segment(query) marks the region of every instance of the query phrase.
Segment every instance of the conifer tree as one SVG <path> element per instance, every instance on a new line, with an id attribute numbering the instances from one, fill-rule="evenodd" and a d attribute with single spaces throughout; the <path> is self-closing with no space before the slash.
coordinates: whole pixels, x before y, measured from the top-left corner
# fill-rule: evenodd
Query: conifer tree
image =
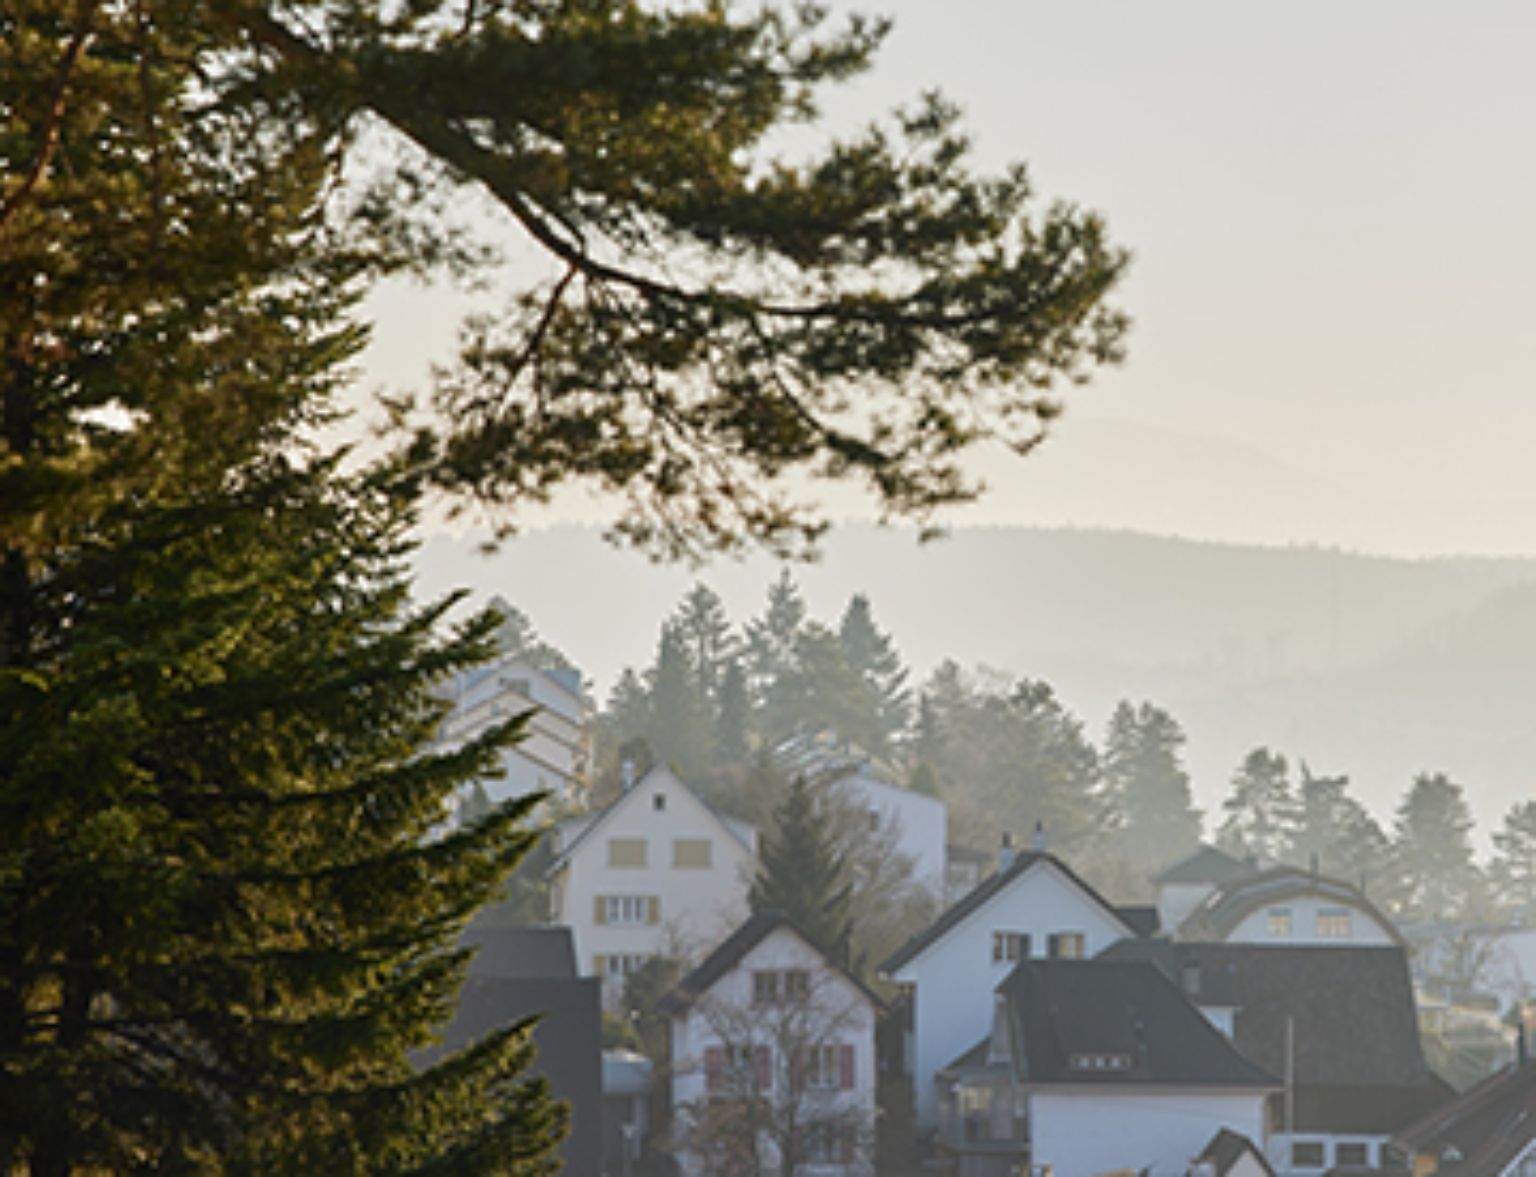
<path id="1" fill-rule="evenodd" d="M 876 627 L 869 598 L 863 594 L 857 594 L 850 599 L 839 623 L 838 635 L 844 657 L 848 665 L 860 678 L 873 699 L 885 744 L 900 735 L 907 725 L 911 712 L 910 692 L 907 687 L 908 672 L 902 663 L 889 636 Z"/>
<path id="2" fill-rule="evenodd" d="M 1458 916 L 1479 881 L 1470 840 L 1473 823 L 1462 787 L 1442 773 L 1418 775 L 1398 808 L 1394 844 L 1405 882 L 1404 914 L 1416 920 L 1447 920 Z"/>
<path id="3" fill-rule="evenodd" d="M 1284 757 L 1265 748 L 1256 748 L 1248 754 L 1232 779 L 1232 793 L 1222 805 L 1227 815 L 1218 831 L 1218 844 L 1232 853 L 1252 856 L 1265 865 L 1272 865 L 1280 861 L 1293 839 L 1297 816 L 1297 804 L 1289 778 L 1289 767 Z"/>
<path id="4" fill-rule="evenodd" d="M 1524 801 L 1512 806 L 1505 815 L 1501 828 L 1491 836 L 1496 851 L 1488 869 L 1494 892 L 1493 897 L 1499 908 L 1527 927 L 1536 922 L 1536 801 Z"/>
<path id="5" fill-rule="evenodd" d="M 1105 799 L 1118 827 L 1121 858 L 1143 872 L 1175 860 L 1195 846 L 1200 838 L 1200 813 L 1193 805 L 1188 776 L 1183 767 L 1181 750 L 1186 737 L 1174 717 L 1146 701 L 1136 705 L 1121 700 L 1111 718 L 1104 747 L 1103 768 Z"/>
<path id="6" fill-rule="evenodd" d="M 748 895 L 753 913 L 776 911 L 784 913 L 794 925 L 845 967 L 849 928 L 848 908 L 851 892 L 846 865 L 836 846 L 834 831 L 827 822 L 813 785 L 802 776 L 797 776 L 785 787 L 761 846 L 759 869 Z"/>

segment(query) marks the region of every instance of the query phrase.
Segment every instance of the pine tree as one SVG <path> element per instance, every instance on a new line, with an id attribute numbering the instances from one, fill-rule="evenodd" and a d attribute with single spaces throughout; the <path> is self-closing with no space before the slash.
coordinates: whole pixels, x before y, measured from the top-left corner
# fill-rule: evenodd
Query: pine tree
<path id="1" fill-rule="evenodd" d="M 910 692 L 907 686 L 908 672 L 902 663 L 889 636 L 875 625 L 869 599 L 864 594 L 857 594 L 850 599 L 839 623 L 838 636 L 846 663 L 862 681 L 873 699 L 882 730 L 881 747 L 885 746 L 900 735 L 907 725 L 911 714 Z"/>
<path id="2" fill-rule="evenodd" d="M 1284 757 L 1261 747 L 1251 751 L 1233 776 L 1231 796 L 1222 804 L 1227 816 L 1218 831 L 1218 843 L 1231 853 L 1252 856 L 1267 866 L 1279 862 L 1293 839 L 1297 815 L 1297 804 L 1289 778 L 1289 767 Z"/>
<path id="3" fill-rule="evenodd" d="M 1433 921 L 1453 919 L 1459 914 L 1478 882 L 1470 838 L 1473 823 L 1462 787 L 1440 773 L 1418 775 L 1398 808 L 1394 843 L 1405 885 L 1404 914 L 1413 919 Z"/>
<path id="4" fill-rule="evenodd" d="M 849 929 L 848 910 L 851 892 L 845 861 L 836 848 L 834 832 L 826 821 L 814 787 L 802 776 L 797 776 L 785 787 L 761 846 L 759 869 L 749 892 L 749 904 L 754 913 L 779 911 L 834 959 L 846 966 Z"/>
<path id="5" fill-rule="evenodd" d="M 708 704 L 699 691 L 697 673 L 691 659 L 687 639 L 674 622 L 668 621 L 663 625 L 655 662 L 647 674 L 647 691 L 649 702 L 649 726 L 646 734 L 658 761 L 674 767 L 686 778 L 696 778 L 712 760 L 711 752 L 712 736 Z"/>
<path id="6" fill-rule="evenodd" d="M 1188 776 L 1183 767 L 1181 750 L 1186 737 L 1174 717 L 1146 701 L 1137 706 L 1122 700 L 1110 719 L 1103 754 L 1104 790 L 1107 804 L 1116 821 L 1120 856 L 1141 873 L 1176 860 L 1195 846 L 1200 838 L 1200 815 L 1192 800 Z"/>
<path id="7" fill-rule="evenodd" d="M 1525 801 L 1512 806 L 1505 816 L 1501 829 L 1493 834 L 1495 854 L 1488 870 L 1497 906 L 1527 927 L 1536 921 L 1536 801 Z"/>
<path id="8" fill-rule="evenodd" d="M 697 692 L 713 714 L 718 713 L 720 693 L 727 666 L 737 657 L 738 645 L 719 595 L 702 583 L 695 583 L 669 619 L 678 639 L 683 643 L 693 672 Z"/>

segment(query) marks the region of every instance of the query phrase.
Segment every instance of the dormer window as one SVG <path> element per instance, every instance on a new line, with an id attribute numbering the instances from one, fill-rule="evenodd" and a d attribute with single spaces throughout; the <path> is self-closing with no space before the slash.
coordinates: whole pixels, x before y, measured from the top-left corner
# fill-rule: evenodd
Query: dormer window
<path id="1" fill-rule="evenodd" d="M 1268 909 L 1268 919 L 1269 933 L 1272 938 L 1289 938 L 1292 933 L 1292 922 L 1291 909 L 1277 907 Z"/>
<path id="2" fill-rule="evenodd" d="M 1349 939 L 1352 934 L 1350 910 L 1343 908 L 1323 908 L 1318 911 L 1317 920 L 1317 936 L 1321 939 Z"/>
<path id="3" fill-rule="evenodd" d="M 1068 1066 L 1069 1070 L 1076 1073 L 1122 1073 L 1131 1070 L 1132 1058 L 1128 1053 L 1082 1052 L 1069 1055 Z"/>

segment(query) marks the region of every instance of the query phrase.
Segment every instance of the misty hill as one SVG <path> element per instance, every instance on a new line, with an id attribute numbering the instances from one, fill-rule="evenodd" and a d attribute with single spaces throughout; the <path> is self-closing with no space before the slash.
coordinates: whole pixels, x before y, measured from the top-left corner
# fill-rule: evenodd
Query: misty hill
<path id="1" fill-rule="evenodd" d="M 814 616 L 833 623 L 855 591 L 869 594 L 877 617 L 920 677 L 945 658 L 1049 680 L 1096 735 L 1119 697 L 1149 698 L 1172 710 L 1187 728 L 1197 796 L 1208 807 L 1218 804 L 1233 766 L 1260 742 L 1326 771 L 1350 771 L 1363 798 L 1386 816 L 1415 771 L 1444 770 L 1465 784 L 1485 826 L 1536 779 L 1536 726 L 1528 722 L 1536 686 L 1536 559 L 1396 559 L 1317 548 L 1263 548 L 1112 532 L 994 528 L 961 529 L 942 540 L 920 546 L 909 531 L 849 525 L 830 534 L 821 562 L 793 570 Z M 510 542 L 494 557 L 477 556 L 475 539 L 434 535 L 418 557 L 421 591 L 428 595 L 465 585 L 482 601 L 497 591 L 527 612 L 541 633 L 575 659 L 603 695 L 621 668 L 651 661 L 660 622 L 696 578 L 712 584 L 738 623 L 758 613 L 778 565 L 762 556 L 691 572 L 608 547 L 595 529 L 568 527 L 534 532 Z"/>

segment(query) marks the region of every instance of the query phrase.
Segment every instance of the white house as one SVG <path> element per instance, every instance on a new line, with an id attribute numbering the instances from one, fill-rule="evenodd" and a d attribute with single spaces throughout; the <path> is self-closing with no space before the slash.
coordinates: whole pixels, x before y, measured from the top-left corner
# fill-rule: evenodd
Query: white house
<path id="1" fill-rule="evenodd" d="M 747 915 L 747 890 L 756 867 L 757 833 L 752 824 L 725 817 L 704 804 L 669 769 L 654 768 L 603 810 L 562 821 L 555 829 L 555 859 L 548 871 L 552 922 L 571 927 L 580 970 L 605 979 L 605 1000 L 616 1000 L 625 977 L 652 955 L 688 957 L 715 943 Z"/>
<path id="2" fill-rule="evenodd" d="M 1050 958 L 1063 959 L 1088 958 L 1136 931 L 1127 919 L 1055 857 L 1043 851 L 1016 853 L 1005 843 L 997 871 L 884 962 L 880 971 L 910 994 L 912 1026 L 908 1054 L 914 1088 L 916 1125 L 921 1133 L 937 1126 L 938 1105 L 934 1082 L 937 1073 L 990 1030 L 994 989 L 1021 960 Z"/>
<path id="3" fill-rule="evenodd" d="M 1335 946 L 1403 946 L 1403 941 L 1393 923 L 1358 889 L 1343 881 L 1288 867 L 1250 872 L 1213 889 L 1177 927 L 1175 935 L 1178 940 L 1243 944 L 1277 944 Z"/>
<path id="4" fill-rule="evenodd" d="M 945 893 L 947 866 L 947 806 L 939 799 L 890 782 L 864 762 L 830 782 L 831 786 L 841 790 L 848 801 L 866 811 L 872 831 L 889 831 L 894 837 L 894 850 L 912 861 L 912 879 L 939 900 Z"/>
<path id="5" fill-rule="evenodd" d="M 804 1148 L 796 1172 L 812 1177 L 864 1177 L 873 1173 L 877 1073 L 874 1028 L 882 1005 L 872 993 L 833 963 L 780 913 L 763 913 L 750 918 L 685 977 L 659 1007 L 671 1020 L 670 1044 L 675 1151 L 685 1177 L 702 1177 L 734 1169 L 749 1154 L 766 1170 L 776 1171 L 784 1148 Z"/>
<path id="6" fill-rule="evenodd" d="M 941 1071 L 941 1119 L 935 1143 L 940 1155 L 953 1158 L 962 1177 L 999 1177 L 1024 1170 L 1064 1177 L 1139 1171 L 1155 1177 L 1186 1177 L 1191 1163 L 1223 1131 L 1262 1141 L 1267 1127 L 1266 1101 L 1282 1087 L 1281 1080 L 1244 1059 L 1226 1038 L 1206 1022 L 1163 971 L 1147 961 L 1029 960 L 1021 962 L 997 989 L 990 1035 Z"/>
<path id="7" fill-rule="evenodd" d="M 502 752 L 499 776 L 477 782 L 492 805 L 540 791 L 570 806 L 585 800 L 592 751 L 588 729 L 589 710 L 581 688 L 579 672 L 571 669 L 542 670 L 521 658 L 505 657 L 455 676 L 445 688 L 452 707 L 439 726 L 438 743 L 445 748 L 457 747 L 493 726 L 521 714 L 531 713 L 520 741 Z"/>
<path id="8" fill-rule="evenodd" d="M 1257 867 L 1251 863 L 1233 857 L 1213 846 L 1201 844 L 1192 852 L 1158 873 L 1151 879 L 1157 890 L 1157 906 L 1161 928 L 1175 930 L 1219 887 L 1251 876 L 1257 872 Z"/>

